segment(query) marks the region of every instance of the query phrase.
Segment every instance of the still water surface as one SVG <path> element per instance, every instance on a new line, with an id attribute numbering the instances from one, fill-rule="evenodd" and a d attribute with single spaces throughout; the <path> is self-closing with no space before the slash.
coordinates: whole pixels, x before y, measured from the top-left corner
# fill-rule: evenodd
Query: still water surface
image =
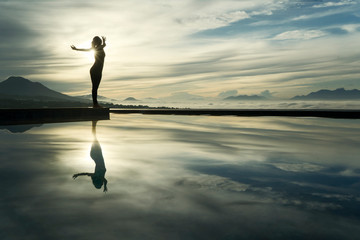
<path id="1" fill-rule="evenodd" d="M 0 132 L 0 239 L 229 239 L 356 239 L 360 234 L 360 121 L 311 118 L 245 117 L 173 116 L 122 115 L 112 114 L 109 121 L 64 123 L 14 127 L 2 126 Z"/>

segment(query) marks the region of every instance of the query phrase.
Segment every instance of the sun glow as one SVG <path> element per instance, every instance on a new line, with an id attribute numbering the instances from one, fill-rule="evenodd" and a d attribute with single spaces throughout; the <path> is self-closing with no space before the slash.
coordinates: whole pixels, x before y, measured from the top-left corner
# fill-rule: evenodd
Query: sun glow
<path id="1" fill-rule="evenodd" d="M 90 50 L 89 52 L 85 52 L 86 60 L 87 58 L 88 62 L 93 62 L 94 60 L 94 50 Z"/>

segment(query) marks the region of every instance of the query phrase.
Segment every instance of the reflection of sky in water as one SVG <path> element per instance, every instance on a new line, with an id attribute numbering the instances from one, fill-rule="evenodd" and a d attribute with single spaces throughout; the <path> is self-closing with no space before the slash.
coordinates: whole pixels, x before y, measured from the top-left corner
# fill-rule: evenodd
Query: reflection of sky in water
<path id="1" fill-rule="evenodd" d="M 0 216 L 0 239 L 52 239 L 63 239 L 69 237 L 80 239 L 251 239 L 259 238 L 274 239 L 350 239 L 360 234 L 360 159 L 360 120 L 343 120 L 306 118 L 281 118 L 269 117 L 247 118 L 238 117 L 111 115 L 111 121 L 98 121 L 96 133 L 105 160 L 108 189 L 107 193 L 95 188 L 89 176 L 72 179 L 73 174 L 83 172 L 94 173 L 95 163 L 89 155 L 93 141 L 91 122 L 85 122 L 39 125 L 23 133 L 12 133 L 1 127 L 0 134 L 1 179 Z"/>

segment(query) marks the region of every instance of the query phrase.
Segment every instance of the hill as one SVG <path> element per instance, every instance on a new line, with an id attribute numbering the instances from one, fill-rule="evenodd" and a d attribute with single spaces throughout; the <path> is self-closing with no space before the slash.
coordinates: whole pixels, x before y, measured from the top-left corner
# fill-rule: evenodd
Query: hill
<path id="1" fill-rule="evenodd" d="M 33 82 L 29 80 L 22 77 L 15 77 L 13 76 L 0 83 L 0 108 L 32 108 L 55 107 L 86 107 L 91 106 L 90 101 L 66 95 L 48 88 L 42 84 L 37 82 Z"/>
<path id="2" fill-rule="evenodd" d="M 33 82 L 29 80 L 22 77 L 15 77 L 13 76 L 0 83 L 0 90 L 1 98 L 6 98 L 19 100 L 20 99 L 27 99 L 46 100 L 77 101 L 81 101 L 81 99 L 73 97 L 57 92 L 46 87 L 42 84 L 38 82 Z"/>
<path id="3" fill-rule="evenodd" d="M 351 90 L 346 90 L 343 88 L 339 88 L 335 90 L 327 90 L 323 89 L 316 92 L 311 92 L 310 94 L 306 95 L 296 96 L 291 99 L 294 100 L 360 100 L 360 90 L 355 89 Z"/>

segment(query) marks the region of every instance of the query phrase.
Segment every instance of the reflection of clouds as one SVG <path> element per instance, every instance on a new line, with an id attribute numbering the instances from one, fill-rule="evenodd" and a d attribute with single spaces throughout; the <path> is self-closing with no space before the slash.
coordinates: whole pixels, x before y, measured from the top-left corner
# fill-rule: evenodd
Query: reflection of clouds
<path id="1" fill-rule="evenodd" d="M 325 211 L 328 210 L 328 211 L 335 210 L 341 210 L 343 207 L 341 205 L 334 203 L 329 203 L 317 201 L 305 201 L 294 199 L 288 199 L 284 198 L 286 199 L 279 199 L 279 202 L 284 205 L 287 206 L 294 206 L 302 209 L 309 210 Z"/>
<path id="2" fill-rule="evenodd" d="M 358 212 L 353 212 L 354 208 L 357 209 L 355 196 L 348 197 L 348 195 L 341 194 L 345 191 L 360 193 L 357 189 L 352 186 L 360 181 L 360 177 L 350 177 L 342 176 L 330 168 L 322 168 L 317 171 L 284 171 L 266 163 L 261 162 L 257 163 L 254 162 L 241 165 L 210 166 L 202 166 L 192 167 L 193 170 L 214 176 L 219 176 L 246 185 L 245 193 L 253 194 L 259 198 L 264 198 L 281 205 L 297 207 L 303 209 L 313 209 L 321 211 L 327 211 L 340 210 L 345 213 L 357 216 Z"/>
<path id="3" fill-rule="evenodd" d="M 254 202 L 264 202 L 296 207 L 305 211 L 312 209 L 331 212 L 336 211 L 349 212 L 352 207 L 346 202 L 335 203 L 313 196 L 313 192 L 327 193 L 332 194 L 343 191 L 350 191 L 354 183 L 359 180 L 356 176 L 350 178 L 341 176 L 345 169 L 359 167 L 356 157 L 358 150 L 355 146 L 360 142 L 356 137 L 358 133 L 358 123 L 353 121 L 291 118 L 243 118 L 221 117 L 208 118 L 200 117 L 172 117 L 162 118 L 155 116 L 143 116 L 140 121 L 138 117 L 114 115 L 112 119 L 121 118 L 123 125 L 119 128 L 123 131 L 124 143 L 128 141 L 139 144 L 149 144 L 150 138 L 160 156 L 165 157 L 164 162 L 171 161 L 177 166 L 184 164 L 191 170 L 202 174 L 173 180 L 175 184 L 175 188 L 169 196 L 175 201 L 179 196 L 173 192 L 179 187 L 184 188 L 188 191 L 201 191 L 242 192 L 242 197 L 249 198 Z M 179 174 L 176 170 L 166 173 L 169 169 L 161 169 L 154 161 L 149 160 L 158 171 L 145 171 L 147 181 L 158 174 L 163 176 L 162 180 L 168 180 Z M 159 185 L 151 187 L 156 188 L 164 185 L 159 181 L 155 180 Z M 222 204 L 227 204 L 224 198 Z"/>
<path id="4" fill-rule="evenodd" d="M 108 169 L 106 176 L 111 183 L 111 191 L 106 195 L 98 193 L 87 179 L 79 179 L 74 183 L 70 175 L 80 169 L 84 169 L 92 159 L 83 159 L 89 154 L 92 137 L 87 123 L 52 124 L 33 129 L 23 134 L 12 134 L 0 132 L 0 172 L 2 193 L 0 197 L 0 224 L 0 231 L 7 236 L 50 239 L 80 238 L 129 239 L 288 239 L 300 238 L 348 239 L 359 234 L 359 183 L 358 140 L 359 122 L 325 119 L 273 118 L 205 117 L 152 116 L 138 115 L 113 115 L 112 120 L 99 122 L 98 135 Z"/>
<path id="5" fill-rule="evenodd" d="M 63 177 L 66 173 L 63 168 L 56 168 L 57 157 L 60 152 L 64 150 L 63 146 L 54 144 L 54 136 L 39 134 L 31 134 L 32 129 L 29 134 L 0 134 L 0 140 L 1 144 L 0 151 L 0 163 L 1 161 L 0 173 L 2 180 L 0 183 L 0 188 L 2 193 L 0 199 L 0 219 L 1 225 L 0 230 L 4 239 L 21 239 L 25 238 L 32 239 L 56 239 L 56 229 L 47 226 L 47 221 L 51 224 L 56 221 L 56 208 L 53 203 L 58 199 L 65 198 L 67 194 L 59 196 L 58 191 L 63 183 Z M 45 215 L 49 214 L 47 219 L 37 218 L 38 215 Z M 48 213 L 53 208 L 53 213 Z"/>
<path id="6" fill-rule="evenodd" d="M 174 184 L 180 186 L 185 186 L 203 189 L 210 190 L 218 191 L 221 190 L 230 191 L 241 192 L 246 191 L 249 186 L 249 185 L 240 183 L 235 181 L 233 181 L 227 178 L 216 176 L 204 175 L 198 176 L 200 175 L 196 175 L 185 179 L 181 179 Z"/>
<path id="7" fill-rule="evenodd" d="M 217 158 L 233 159 L 231 161 L 240 161 L 263 160 L 276 153 L 276 157 L 285 156 L 285 165 L 289 156 L 299 158 L 300 162 L 316 165 L 328 164 L 330 160 L 337 164 L 338 159 L 342 159 L 344 164 L 348 164 L 353 167 L 359 168 L 357 159 L 353 157 L 359 152 L 355 146 L 360 144 L 357 135 L 358 123 L 354 121 L 347 121 L 330 119 L 326 120 L 313 118 L 250 118 L 216 117 L 211 118 L 195 117 L 168 117 L 164 119 L 159 117 L 148 117 L 156 121 L 145 124 L 130 116 L 125 118 L 126 122 L 130 121 L 133 123 L 115 127 L 118 129 L 151 137 L 154 141 L 179 144 L 180 143 L 186 144 L 186 150 L 191 149 L 205 159 L 210 159 L 215 162 Z M 128 136 L 126 141 L 132 141 L 135 137 Z M 160 120 L 161 124 L 151 124 Z M 329 145 L 337 145 L 333 149 Z M 114 118 L 119 117 L 113 114 Z"/>
<path id="8" fill-rule="evenodd" d="M 324 167 L 318 165 L 306 163 L 275 163 L 272 165 L 284 171 L 297 172 L 316 172 L 322 170 Z"/>
<path id="9" fill-rule="evenodd" d="M 353 196 L 346 194 L 347 195 L 341 194 L 334 194 L 318 193 L 313 193 L 312 195 L 321 197 L 331 199 L 331 198 L 340 200 L 341 201 L 350 201 Z"/>

